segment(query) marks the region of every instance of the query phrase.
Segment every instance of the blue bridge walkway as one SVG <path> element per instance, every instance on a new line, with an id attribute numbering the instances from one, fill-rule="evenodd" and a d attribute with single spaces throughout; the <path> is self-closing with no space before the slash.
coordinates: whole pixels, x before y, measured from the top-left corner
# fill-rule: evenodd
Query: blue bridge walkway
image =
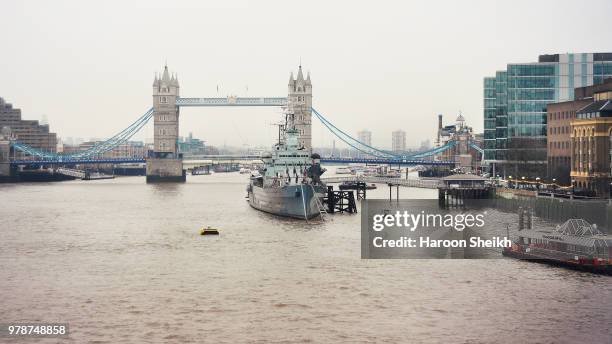
<path id="1" fill-rule="evenodd" d="M 38 160 L 14 160 L 9 163 L 13 166 L 20 166 L 35 167 L 59 165 L 64 166 L 89 165 L 94 164 L 119 164 L 142 163 L 147 161 L 143 158 L 103 158 L 97 159 L 92 158 L 88 159 L 76 159 L 56 160 L 52 159 Z M 322 164 L 347 164 L 351 163 L 372 164 L 408 165 L 444 166 L 453 166 L 456 164 L 451 161 L 437 161 L 425 160 L 403 159 L 360 158 L 339 158 L 330 157 L 321 159 Z M 238 160 L 254 160 L 258 158 L 251 156 L 233 156 L 232 159 Z M 219 156 L 218 159 L 227 160 L 226 156 Z M 214 161 L 216 159 L 213 155 L 207 158 Z M 191 160 L 183 160 L 188 163 Z"/>
<path id="2" fill-rule="evenodd" d="M 109 164 L 142 163 L 146 159 L 138 158 L 101 158 L 106 153 L 125 143 L 135 134 L 142 129 L 153 116 L 153 107 L 147 111 L 133 123 L 114 136 L 83 151 L 67 154 L 47 152 L 31 147 L 17 141 L 12 141 L 11 146 L 15 152 L 20 151 L 33 159 L 11 160 L 11 165 L 24 165 L 33 166 L 56 165 L 70 166 L 88 164 Z M 437 161 L 424 158 L 435 156 L 455 147 L 457 143 L 449 140 L 445 145 L 426 151 L 407 156 L 384 150 L 368 145 L 354 138 L 337 127 L 312 107 L 312 114 L 333 134 L 350 147 L 372 158 L 336 158 L 330 157 L 322 159 L 322 163 L 341 164 L 355 163 L 376 164 L 411 165 L 440 165 L 451 166 L 455 163 L 451 161 Z M 216 98 L 179 98 L 176 106 L 281 106 L 286 104 L 286 98 L 280 97 L 272 98 L 238 98 L 234 99 Z M 470 148 L 475 149 L 482 154 L 482 149 L 470 142 Z"/>

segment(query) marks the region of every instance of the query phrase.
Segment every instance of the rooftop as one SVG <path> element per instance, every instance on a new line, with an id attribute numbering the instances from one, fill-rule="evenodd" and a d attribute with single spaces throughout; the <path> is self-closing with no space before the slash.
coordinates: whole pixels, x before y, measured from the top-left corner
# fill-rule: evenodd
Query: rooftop
<path id="1" fill-rule="evenodd" d="M 577 110 L 577 115 L 583 114 L 594 113 L 601 113 L 606 117 L 612 116 L 612 100 L 599 100 L 601 101 L 596 101 L 589 104 L 584 107 L 578 111 Z"/>
<path id="2" fill-rule="evenodd" d="M 442 179 L 444 181 L 484 181 L 487 179 L 473 174 L 455 174 L 449 176 Z"/>

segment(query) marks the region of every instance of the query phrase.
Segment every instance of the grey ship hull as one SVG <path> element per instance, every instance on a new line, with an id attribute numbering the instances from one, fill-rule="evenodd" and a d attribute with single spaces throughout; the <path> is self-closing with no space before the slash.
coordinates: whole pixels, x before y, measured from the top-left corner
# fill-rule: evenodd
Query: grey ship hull
<path id="1" fill-rule="evenodd" d="M 256 185 L 250 184 L 248 190 L 248 195 L 249 203 L 253 208 L 276 215 L 301 219 L 310 219 L 321 215 L 320 213 L 316 198 L 321 196 L 321 188 L 316 186 L 314 187 L 308 184 L 298 185 L 292 185 L 276 188 L 275 187 L 265 188 Z"/>

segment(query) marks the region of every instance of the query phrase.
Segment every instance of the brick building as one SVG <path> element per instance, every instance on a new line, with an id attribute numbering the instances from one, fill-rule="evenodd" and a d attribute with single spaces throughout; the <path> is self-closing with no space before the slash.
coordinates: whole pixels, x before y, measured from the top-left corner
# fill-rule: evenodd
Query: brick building
<path id="1" fill-rule="evenodd" d="M 576 118 L 570 122 L 571 148 L 571 171 L 572 185 L 579 190 L 583 190 L 594 196 L 606 198 L 610 197 L 610 187 L 612 172 L 612 78 L 602 84 L 593 86 L 592 90 L 593 96 L 590 103 L 576 112 Z"/>
<path id="2" fill-rule="evenodd" d="M 547 175 L 549 179 L 556 179 L 557 183 L 568 186 L 571 182 L 570 174 L 571 168 L 571 123 L 576 117 L 576 113 L 593 102 L 595 93 L 599 99 L 612 87 L 612 77 L 600 84 L 576 88 L 574 92 L 576 100 L 548 104 L 547 109 Z"/>
<path id="3" fill-rule="evenodd" d="M 128 141 L 117 146 L 111 150 L 100 154 L 97 158 L 145 158 L 146 152 L 144 143 L 140 141 Z M 63 145 L 63 154 L 70 154 L 82 152 L 92 148 L 97 145 L 102 143 L 102 141 L 87 141 L 77 145 Z"/>
<path id="4" fill-rule="evenodd" d="M 576 119 L 576 112 L 592 102 L 592 98 L 583 99 L 549 104 L 547 108 L 547 171 L 548 179 L 555 179 L 558 184 L 565 185 L 569 185 L 571 181 L 570 177 L 571 165 L 571 143 L 570 126 L 571 120 Z"/>

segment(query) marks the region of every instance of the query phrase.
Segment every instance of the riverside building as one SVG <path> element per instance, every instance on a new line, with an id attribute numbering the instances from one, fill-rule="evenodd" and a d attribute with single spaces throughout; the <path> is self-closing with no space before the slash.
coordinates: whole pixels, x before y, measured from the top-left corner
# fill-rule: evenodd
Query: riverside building
<path id="1" fill-rule="evenodd" d="M 593 93 L 590 103 L 576 112 L 576 118 L 570 122 L 571 158 L 571 175 L 573 187 L 595 197 L 610 198 L 610 185 L 612 178 L 612 78 L 602 84 L 595 85 L 590 89 Z"/>
<path id="2" fill-rule="evenodd" d="M 571 156 L 572 150 L 571 143 L 571 122 L 576 119 L 576 113 L 594 101 L 594 97 L 600 99 L 605 98 L 607 92 L 612 93 L 612 78 L 608 78 L 601 84 L 577 88 L 574 90 L 575 100 L 563 102 L 548 104 L 547 109 L 547 156 L 548 162 L 547 166 L 548 170 L 547 175 L 549 179 L 563 185 L 569 185 L 571 182 L 570 174 L 571 168 Z"/>
<path id="3" fill-rule="evenodd" d="M 50 132 L 48 124 L 42 125 L 36 120 L 23 120 L 21 114 L 21 110 L 17 108 L 13 108 L 12 104 L 8 103 L 2 98 L 0 98 L 0 130 L 10 131 L 11 136 L 21 143 L 46 152 L 55 153 L 57 148 L 57 139 L 56 134 Z M 22 159 L 29 158 L 25 154 L 17 151 L 14 158 Z"/>
<path id="4" fill-rule="evenodd" d="M 482 155 L 471 146 L 474 145 L 482 149 L 482 141 L 477 139 L 472 127 L 466 125 L 465 117 L 460 113 L 457 117 L 454 124 L 442 126 L 443 117 L 442 113 L 438 115 L 438 128 L 435 146 L 437 148 L 445 145 L 452 141 L 456 143 L 453 147 L 446 150 L 437 156 L 437 159 L 447 161 L 455 161 L 455 166 L 462 169 L 466 172 L 471 172 L 481 167 Z"/>
<path id="5" fill-rule="evenodd" d="M 612 75 L 612 53 L 570 53 L 566 54 L 540 55 L 537 62 L 529 63 L 510 63 L 505 70 L 497 71 L 495 76 L 484 78 L 484 139 L 485 161 L 495 173 L 504 176 L 546 177 L 547 171 L 547 104 L 575 100 L 574 89 L 599 83 Z"/>

